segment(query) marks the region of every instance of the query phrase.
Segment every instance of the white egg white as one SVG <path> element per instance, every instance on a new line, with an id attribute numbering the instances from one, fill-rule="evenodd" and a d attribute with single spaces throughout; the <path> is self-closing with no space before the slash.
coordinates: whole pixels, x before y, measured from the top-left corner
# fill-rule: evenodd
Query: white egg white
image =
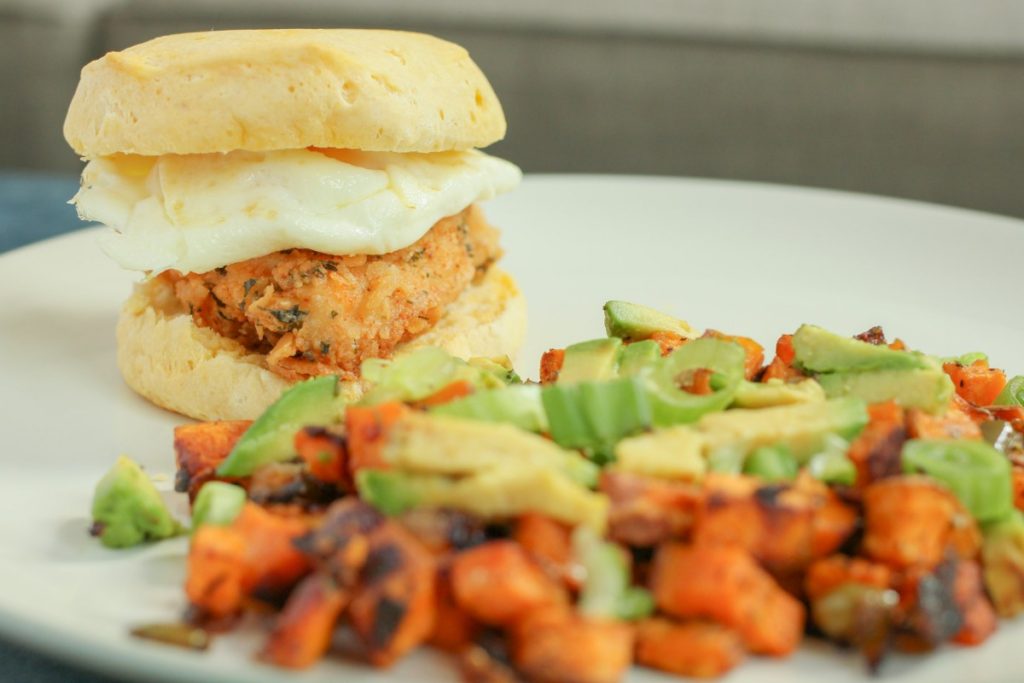
<path id="1" fill-rule="evenodd" d="M 305 149 L 297 150 L 147 157 L 114 156 L 90 160 L 83 172 L 81 189 L 73 200 L 81 217 L 113 228 L 100 239 L 102 249 L 125 269 L 159 272 L 170 268 L 185 272 L 200 272 L 288 248 L 306 248 L 330 254 L 383 254 L 409 246 L 423 236 L 438 220 L 517 186 L 522 174 L 515 165 L 476 150 L 427 154 L 407 154 Z"/>

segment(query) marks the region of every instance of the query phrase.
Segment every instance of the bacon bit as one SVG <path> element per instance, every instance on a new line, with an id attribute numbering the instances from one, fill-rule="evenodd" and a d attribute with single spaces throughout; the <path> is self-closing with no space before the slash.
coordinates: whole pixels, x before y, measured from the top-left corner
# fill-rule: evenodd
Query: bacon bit
<path id="1" fill-rule="evenodd" d="M 887 345 L 884 332 L 882 327 L 877 325 L 872 327 L 864 332 L 854 336 L 854 338 L 861 341 L 869 344 L 882 346 Z"/>
<path id="2" fill-rule="evenodd" d="M 540 382 L 543 384 L 553 383 L 557 381 L 561 369 L 564 363 L 564 359 L 565 353 L 564 349 L 550 349 L 542 355 L 540 363 Z"/>

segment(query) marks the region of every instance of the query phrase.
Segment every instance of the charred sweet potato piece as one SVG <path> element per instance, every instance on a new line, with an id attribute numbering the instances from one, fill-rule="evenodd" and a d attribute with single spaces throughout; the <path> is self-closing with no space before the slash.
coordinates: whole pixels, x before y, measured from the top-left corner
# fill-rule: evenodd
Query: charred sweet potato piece
<path id="1" fill-rule="evenodd" d="M 539 566 L 530 560 L 524 549 L 512 541 L 492 541 L 459 554 L 453 561 L 451 568 L 451 584 L 456 603 L 473 617 L 488 625 L 505 626 L 514 623 L 532 611 L 551 605 L 564 603 L 567 599 L 559 586 L 547 576 Z"/>
<path id="2" fill-rule="evenodd" d="M 791 484 L 763 484 L 752 478 L 729 475 L 714 474 L 706 477 L 704 503 L 699 509 L 692 538 L 695 545 L 723 546 L 730 545 L 745 549 L 775 572 L 790 573 L 806 567 L 813 559 L 833 552 L 855 529 L 857 512 L 840 501 L 826 486 L 810 478 L 802 478 Z"/>
<path id="3" fill-rule="evenodd" d="M 369 550 L 349 610 L 351 624 L 363 643 L 368 660 L 376 666 L 387 666 L 425 641 L 430 635 L 436 619 L 436 564 L 433 556 L 422 544 L 395 522 L 387 521 L 372 530 L 369 535 Z"/>
<path id="4" fill-rule="evenodd" d="M 976 555 L 980 545 L 980 536 L 975 522 L 950 492 L 929 478 L 921 476 L 900 476 L 886 479 L 873 484 L 864 490 L 864 509 L 865 531 L 863 550 L 868 557 L 898 569 L 913 567 L 933 568 L 940 563 L 948 547 L 953 546 L 959 555 L 969 557 Z"/>
<path id="5" fill-rule="evenodd" d="M 669 615 L 680 618 L 709 618 L 737 631 L 748 649 L 755 653 L 782 656 L 789 654 L 797 647 L 802 636 L 805 616 L 803 605 L 779 587 L 768 573 L 760 567 L 748 553 L 734 546 L 686 546 L 675 542 L 659 546 L 650 578 L 650 586 L 659 609 Z"/>
<path id="6" fill-rule="evenodd" d="M 470 548 L 485 542 L 487 538 L 484 524 L 480 518 L 457 510 L 430 508 L 415 508 L 398 516 L 397 521 L 408 530 L 435 555 L 443 556 L 453 551 L 458 551 Z"/>
<path id="7" fill-rule="evenodd" d="M 358 470 L 364 468 L 383 469 L 387 467 L 381 455 L 381 450 L 386 442 L 389 429 L 405 415 L 410 409 L 398 401 L 371 406 L 349 406 L 346 410 L 346 431 L 348 435 L 348 454 L 349 474 L 353 477 Z"/>
<path id="8" fill-rule="evenodd" d="M 609 536 L 612 540 L 635 547 L 651 547 L 668 540 L 678 540 L 688 537 L 703 496 L 701 488 L 694 484 L 677 482 L 612 470 L 605 470 L 601 475 L 599 490 L 608 495 L 610 500 L 609 523 Z"/>
<path id="9" fill-rule="evenodd" d="M 904 409 L 894 401 L 884 402 L 868 406 L 869 421 L 863 431 L 853 440 L 847 453 L 857 469 L 856 485 L 861 488 L 868 485 L 874 481 L 901 473 L 901 451 L 907 436 Z"/>
<path id="10" fill-rule="evenodd" d="M 953 408 L 940 415 L 932 415 L 919 409 L 911 409 L 907 411 L 907 424 L 910 438 L 919 439 L 981 439 L 982 435 L 977 423 L 961 410 Z"/>
<path id="11" fill-rule="evenodd" d="M 239 610 L 243 597 L 252 596 L 278 597 L 288 591 L 311 567 L 309 559 L 294 547 L 293 541 L 309 531 L 311 523 L 309 517 L 277 515 L 252 503 L 246 503 L 236 520 L 228 527 L 203 526 L 195 534 L 190 548 L 186 592 L 192 604 L 212 616 L 225 616 Z"/>
<path id="12" fill-rule="evenodd" d="M 246 420 L 240 421 L 221 421 L 203 422 L 177 426 L 174 431 L 174 446 L 177 471 L 175 490 L 179 492 L 188 492 L 191 501 L 203 484 L 214 477 L 216 469 L 229 454 L 237 441 L 253 422 Z"/>
<path id="13" fill-rule="evenodd" d="M 471 645 L 481 625 L 456 603 L 452 590 L 450 579 L 450 567 L 445 567 L 436 573 L 436 618 L 427 642 L 434 647 L 450 652 L 458 652 Z"/>
<path id="14" fill-rule="evenodd" d="M 343 490 L 348 491 L 353 490 L 347 464 L 346 441 L 344 430 L 337 427 L 324 427 L 310 426 L 299 430 L 295 437 L 295 451 L 305 463 L 310 474 L 322 482 L 337 485 Z"/>
<path id="15" fill-rule="evenodd" d="M 612 620 L 585 618 L 567 609 L 554 608 L 528 614 L 511 630 L 511 652 L 513 664 L 530 680 L 545 683 L 615 683 L 620 681 L 632 660 L 634 639 L 632 626 L 624 622 Z"/>
<path id="16" fill-rule="evenodd" d="M 660 618 L 642 620 L 636 627 L 636 660 L 638 664 L 687 677 L 710 678 L 721 676 L 739 664 L 744 655 L 742 641 L 736 633 L 717 624 L 699 621 L 676 622 Z"/>
<path id="17" fill-rule="evenodd" d="M 228 527 L 205 525 L 198 529 L 192 539 L 188 559 L 185 589 L 189 602 L 203 614 L 215 618 L 227 617 L 239 611 L 244 597 L 243 585 L 245 549 L 245 540 L 237 531 Z"/>
<path id="18" fill-rule="evenodd" d="M 919 565 L 894 574 L 894 587 L 899 595 L 898 617 L 895 645 L 898 649 L 908 652 L 922 652 L 930 650 L 948 641 L 961 631 L 964 624 L 964 616 L 956 597 L 957 559 L 948 557 L 936 566 L 929 568 Z"/>
<path id="19" fill-rule="evenodd" d="M 504 662 L 490 653 L 484 648 L 475 644 L 464 648 L 456 654 L 456 660 L 462 683 L 521 683 L 521 678 Z"/>
<path id="20" fill-rule="evenodd" d="M 577 572 L 573 571 L 574 561 L 571 540 L 571 528 L 549 517 L 536 513 L 528 513 L 519 517 L 513 535 L 513 540 L 521 546 L 533 560 L 539 564 L 551 577 L 557 580 L 574 583 Z"/>
<path id="21" fill-rule="evenodd" d="M 542 384 L 555 383 L 564 363 L 565 349 L 550 349 L 543 354 L 540 361 L 539 380 Z"/>
<path id="22" fill-rule="evenodd" d="M 321 573 L 314 573 L 302 580 L 290 595 L 282 611 L 277 615 L 272 632 L 263 650 L 262 657 L 269 662 L 278 666 L 290 668 L 304 668 L 313 664 L 323 656 L 329 648 L 335 625 L 351 596 L 349 591 L 338 586 L 332 578 Z"/>
<path id="23" fill-rule="evenodd" d="M 957 566 L 957 572 L 954 581 L 954 598 L 963 616 L 963 625 L 953 639 L 956 643 L 971 646 L 981 644 L 997 629 L 997 617 L 994 609 L 984 590 L 981 569 L 978 563 L 971 561 L 960 561 Z"/>

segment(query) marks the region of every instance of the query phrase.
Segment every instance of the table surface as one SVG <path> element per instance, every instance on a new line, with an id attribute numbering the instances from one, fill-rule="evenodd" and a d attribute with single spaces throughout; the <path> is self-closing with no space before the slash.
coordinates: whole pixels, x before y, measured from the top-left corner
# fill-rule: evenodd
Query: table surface
<path id="1" fill-rule="evenodd" d="M 27 173 L 0 172 L 0 253 L 34 242 L 85 227 L 67 201 L 77 191 L 78 179 L 68 176 Z M 0 680 L 21 683 L 111 683 L 112 679 L 63 664 L 15 645 L 0 640 Z"/>

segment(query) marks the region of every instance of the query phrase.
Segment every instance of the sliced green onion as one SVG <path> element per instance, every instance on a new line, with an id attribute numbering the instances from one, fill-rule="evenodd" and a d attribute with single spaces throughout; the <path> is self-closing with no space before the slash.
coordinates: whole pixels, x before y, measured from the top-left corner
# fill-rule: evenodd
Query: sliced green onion
<path id="1" fill-rule="evenodd" d="M 585 382 L 569 386 L 556 385 L 543 388 L 541 395 L 552 438 L 563 447 L 588 449 L 602 456 L 610 455 L 616 441 L 650 427 L 651 421 L 650 409 L 642 382 L 634 376 L 598 382 Z"/>
<path id="2" fill-rule="evenodd" d="M 193 534 L 202 524 L 210 524 L 220 526 L 230 525 L 238 516 L 247 499 L 246 489 L 236 485 L 218 481 L 207 481 L 200 489 L 192 506 L 192 530 Z"/>
<path id="3" fill-rule="evenodd" d="M 949 363 L 953 363 L 965 366 L 971 365 L 975 362 L 981 360 L 988 361 L 988 355 L 982 352 L 969 352 L 959 356 L 949 357 L 944 357 L 939 360 L 944 364 Z"/>
<path id="4" fill-rule="evenodd" d="M 580 591 L 578 609 L 585 616 L 631 620 L 640 619 L 650 615 L 654 609 L 653 597 L 645 589 L 631 585 L 630 562 L 625 550 L 617 544 L 602 540 L 591 528 L 580 526 L 573 532 L 572 541 L 574 555 L 585 569 L 585 578 Z"/>
<path id="5" fill-rule="evenodd" d="M 856 482 L 857 474 L 856 467 L 846 454 L 832 451 L 827 451 L 813 456 L 808 463 L 808 470 L 814 478 L 828 484 L 852 485 Z"/>
<path id="6" fill-rule="evenodd" d="M 905 472 L 921 472 L 934 478 L 946 485 L 979 522 L 993 522 L 1005 517 L 1013 511 L 1013 494 L 1010 463 L 1006 456 L 988 444 L 981 441 L 965 440 L 942 441 L 938 440 L 910 440 L 904 444 L 902 455 L 903 468 Z"/>
<path id="7" fill-rule="evenodd" d="M 661 357 L 661 348 L 657 342 L 650 340 L 645 340 L 626 345 L 622 348 L 619 363 L 619 376 L 626 376 L 634 375 L 655 364 Z"/>
<path id="8" fill-rule="evenodd" d="M 717 447 L 709 453 L 707 460 L 707 469 L 711 472 L 730 474 L 740 474 L 743 470 L 747 452 L 747 445 L 743 443 L 734 443 Z"/>
<path id="9" fill-rule="evenodd" d="M 756 476 L 767 482 L 789 481 L 795 479 L 799 470 L 799 463 L 789 448 L 784 445 L 776 445 L 758 448 L 751 453 L 743 464 L 743 470 L 745 474 Z"/>
<path id="10" fill-rule="evenodd" d="M 741 346 L 733 342 L 710 338 L 702 338 L 688 342 L 665 357 L 643 376 L 648 379 L 648 394 L 650 399 L 654 424 L 658 426 L 667 426 L 694 422 L 706 413 L 723 410 L 731 403 L 744 374 L 745 352 Z M 713 393 L 704 395 L 690 394 L 679 387 L 680 381 L 687 373 L 699 369 L 706 369 L 714 372 L 712 383 Z"/>

